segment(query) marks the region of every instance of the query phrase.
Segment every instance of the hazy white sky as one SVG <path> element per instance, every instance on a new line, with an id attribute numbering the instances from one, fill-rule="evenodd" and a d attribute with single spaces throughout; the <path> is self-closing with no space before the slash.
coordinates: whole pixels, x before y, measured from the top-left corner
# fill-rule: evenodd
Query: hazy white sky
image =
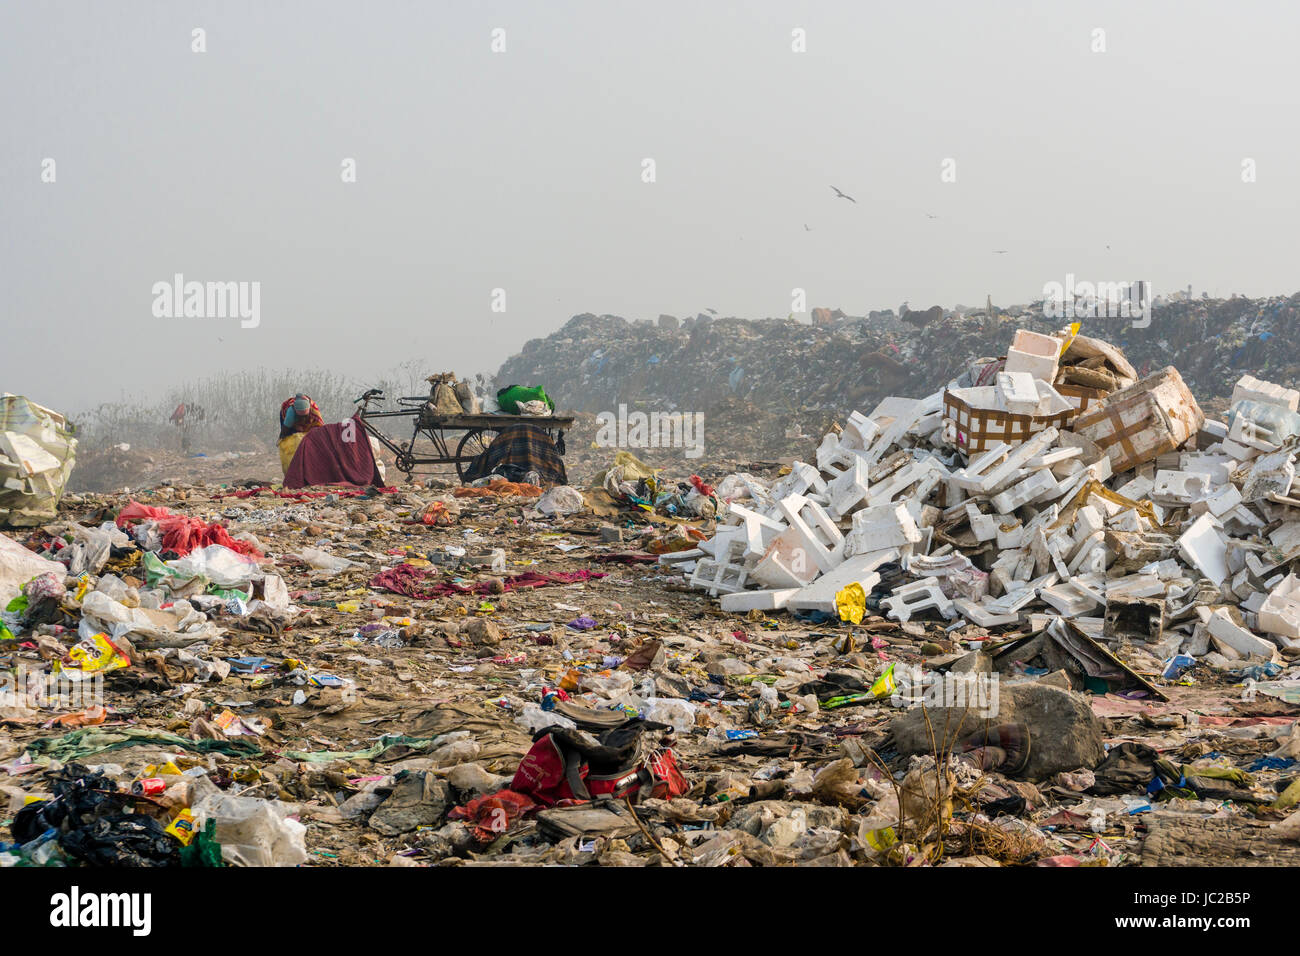
<path id="1" fill-rule="evenodd" d="M 711 2 L 204 2 L 4 2 L 0 4 L 0 321 L 4 339 L 3 388 L 70 410 L 239 367 L 297 365 L 346 369 L 360 379 L 416 356 L 436 371 L 483 372 L 580 311 L 647 317 L 703 311 L 754 317 L 788 315 L 792 289 L 855 314 L 899 305 L 1029 301 L 1050 281 L 1148 279 L 1157 293 L 1184 287 L 1259 295 L 1300 289 L 1294 234 L 1300 211 L 1300 62 L 1294 54 L 1300 6 L 1278 2 Z M 242 330 L 237 319 L 154 317 L 152 285 L 181 272 L 187 279 L 261 282 L 260 326 Z M 192 29 L 206 30 L 206 53 L 192 52 Z M 357 182 L 343 183 L 341 162 L 356 159 Z M 1255 160 L 1258 181 L 1242 182 L 1242 160 Z M 940 181 L 944 159 L 956 160 L 956 182 Z M 506 290 L 506 312 L 492 312 L 493 289 Z M 792 52 L 794 29 L 806 30 L 806 53 Z M 55 159 L 56 182 L 41 182 L 44 159 Z M 491 51 L 493 29 L 505 30 L 505 53 Z M 642 182 L 643 159 L 655 160 L 656 182 Z M 1104 30 L 1105 53 L 1092 52 L 1096 27 Z M 858 200 L 836 199 L 832 183 Z"/>

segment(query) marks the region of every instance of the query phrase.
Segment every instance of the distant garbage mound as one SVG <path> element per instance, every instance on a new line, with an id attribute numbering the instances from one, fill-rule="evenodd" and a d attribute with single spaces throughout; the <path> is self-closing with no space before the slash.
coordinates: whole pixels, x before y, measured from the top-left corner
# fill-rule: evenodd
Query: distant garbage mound
<path id="1" fill-rule="evenodd" d="M 783 429 L 799 421 L 813 431 L 845 408 L 872 407 L 888 396 L 926 394 L 960 375 L 970 356 L 1000 357 L 1017 329 L 1048 335 L 1058 332 L 1062 319 L 1045 317 L 1041 303 L 1001 310 L 928 309 L 897 316 L 891 310 L 859 317 L 821 310 L 833 318 L 812 326 L 785 319 L 692 318 L 630 321 L 614 315 L 579 314 L 551 336 L 532 340 L 501 366 L 496 382 L 544 381 L 569 409 L 586 412 L 617 411 L 620 402 L 646 410 L 704 412 L 744 404 L 779 415 Z M 1300 294 L 1287 297 L 1183 300 L 1155 304 L 1149 327 L 1137 328 L 1127 319 L 1083 319 L 1081 331 L 1121 348 L 1139 378 L 1172 364 L 1208 412 L 1224 413 L 1235 382 L 1244 374 L 1292 386 L 1300 379 Z M 710 441 L 720 443 L 726 437 L 713 428 Z"/>

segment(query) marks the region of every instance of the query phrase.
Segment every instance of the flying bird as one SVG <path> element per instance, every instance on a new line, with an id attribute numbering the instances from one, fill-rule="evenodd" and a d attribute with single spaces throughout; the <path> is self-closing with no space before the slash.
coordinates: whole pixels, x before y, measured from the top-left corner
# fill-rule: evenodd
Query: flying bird
<path id="1" fill-rule="evenodd" d="M 804 226 L 805 231 L 812 231 L 808 225 L 804 224 L 803 228 Z"/>
<path id="2" fill-rule="evenodd" d="M 1000 250 L 993 250 L 994 254 L 1005 254 L 1009 251 L 1007 250 L 1004 249 Z"/>
<path id="3" fill-rule="evenodd" d="M 830 187 L 836 194 L 837 198 L 844 198 L 856 204 L 856 200 L 852 197 L 842 192 L 835 186 L 831 185 Z"/>
<path id="4" fill-rule="evenodd" d="M 710 308 L 706 308 L 706 312 L 707 311 L 711 314 L 712 314 L 716 315 L 717 313 L 715 309 Z"/>
<path id="5" fill-rule="evenodd" d="M 938 218 L 938 217 L 932 214 L 926 213 L 927 218 L 931 219 L 933 220 Z"/>

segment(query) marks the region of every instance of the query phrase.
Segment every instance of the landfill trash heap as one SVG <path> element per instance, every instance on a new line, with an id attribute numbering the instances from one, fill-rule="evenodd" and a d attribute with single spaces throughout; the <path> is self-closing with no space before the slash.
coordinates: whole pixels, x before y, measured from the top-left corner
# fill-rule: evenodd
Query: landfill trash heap
<path id="1" fill-rule="evenodd" d="M 1300 656 L 1300 579 L 1290 568 L 1300 553 L 1300 496 L 1295 495 L 1300 393 L 1244 375 L 1236 384 L 1227 422 L 1208 420 L 1172 366 L 1140 380 L 1120 351 L 1099 340 L 1066 332 L 1056 338 L 1021 329 L 1003 361 L 975 364 L 947 388 L 920 399 L 886 398 L 868 416 L 856 411 L 821 440 L 814 462 L 795 461 L 788 474 L 771 483 L 735 474 L 717 487 L 726 514 L 714 535 L 694 549 L 660 556 L 731 612 L 784 610 L 860 622 L 873 594 L 889 619 L 904 623 L 928 611 L 959 627 L 1051 627 L 1069 642 L 1077 634 L 1126 649 L 1133 644 L 1171 671 L 1185 656 L 1225 668 L 1246 660 L 1272 664 Z M 1094 660 L 1085 669 L 1094 677 L 1106 668 Z"/>
<path id="2" fill-rule="evenodd" d="M 1143 374 L 1119 347 L 1070 330 L 1008 329 L 995 358 L 964 360 L 946 387 L 923 398 L 889 397 L 833 426 L 807 460 L 673 482 L 623 450 L 586 487 L 432 481 L 422 489 L 168 483 L 127 495 L 64 495 L 53 519 L 0 540 L 0 866 L 596 865 L 603 866 L 1082 865 L 1300 863 L 1300 663 L 1299 498 L 1293 493 L 1300 393 L 1249 374 L 1236 377 L 1229 415 L 1209 419 L 1173 367 Z"/>
<path id="3" fill-rule="evenodd" d="M 890 395 L 919 395 L 962 373 L 963 356 L 998 356 L 1017 327 L 1052 335 L 1062 321 L 1045 317 L 1041 303 L 987 311 L 948 309 L 921 329 L 888 311 L 861 317 L 844 316 L 831 326 L 808 325 L 789 320 L 700 317 L 632 321 L 613 315 L 579 314 L 550 336 L 531 340 L 497 372 L 496 382 L 543 381 L 573 409 L 583 412 L 617 411 L 620 404 L 652 411 L 688 410 L 709 415 L 709 454 L 777 457 L 788 453 L 783 434 L 791 425 L 817 430 L 846 407 L 868 408 Z M 1119 320 L 1095 320 L 1088 328 L 1121 348 L 1139 374 L 1174 365 L 1206 409 L 1217 410 L 1230 399 L 1233 384 L 1244 372 L 1275 381 L 1300 381 L 1300 295 L 1286 297 L 1157 301 L 1147 329 Z"/>

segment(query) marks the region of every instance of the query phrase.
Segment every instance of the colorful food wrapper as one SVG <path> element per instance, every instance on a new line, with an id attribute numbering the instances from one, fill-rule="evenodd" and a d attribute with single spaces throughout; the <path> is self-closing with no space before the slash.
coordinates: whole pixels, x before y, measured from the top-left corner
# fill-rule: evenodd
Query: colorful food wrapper
<path id="1" fill-rule="evenodd" d="M 130 666 L 131 662 L 129 658 L 122 650 L 112 643 L 107 634 L 101 632 L 81 641 L 72 647 L 62 661 L 57 662 L 57 669 L 71 677 L 78 674 L 101 674 Z"/>

